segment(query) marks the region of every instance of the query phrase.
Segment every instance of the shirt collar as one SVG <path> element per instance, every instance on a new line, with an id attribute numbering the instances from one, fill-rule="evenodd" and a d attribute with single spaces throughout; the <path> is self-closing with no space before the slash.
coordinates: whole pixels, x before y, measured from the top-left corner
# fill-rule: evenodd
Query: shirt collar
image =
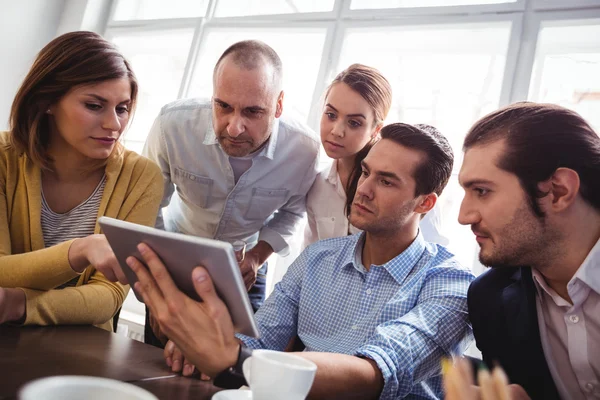
<path id="1" fill-rule="evenodd" d="M 327 181 L 332 185 L 337 187 L 339 179 L 337 165 L 338 160 L 334 160 L 331 165 L 329 173 L 327 177 Z"/>
<path id="2" fill-rule="evenodd" d="M 542 300 L 544 291 L 553 301 L 557 306 L 572 306 L 569 302 L 556 293 L 546 282 L 542 274 L 536 269 L 532 267 L 532 277 L 536 287 L 538 295 Z"/>
<path id="3" fill-rule="evenodd" d="M 275 155 L 275 150 L 276 148 L 279 129 L 279 118 L 276 118 L 274 121 L 271 134 L 267 142 L 266 146 L 262 147 L 258 154 L 259 156 L 263 156 L 269 159 L 273 160 Z M 206 145 L 219 145 L 213 125 L 212 120 L 208 127 L 203 144 Z"/>
<path id="4" fill-rule="evenodd" d="M 600 239 L 588 254 L 586 258 L 575 274 L 568 283 L 567 288 L 572 297 L 572 288 L 576 281 L 578 280 L 582 282 L 597 293 L 600 294 Z M 550 296 L 557 305 L 562 306 L 560 305 L 570 306 L 570 304 L 556 293 L 552 288 L 548 286 L 541 273 L 537 269 L 532 269 L 532 276 L 537 290 L 540 297 L 544 291 Z"/>
<path id="5" fill-rule="evenodd" d="M 204 145 L 217 145 L 219 144 L 214 130 L 212 118 L 211 116 L 211 120 L 208 126 L 204 141 L 203 142 Z"/>
<path id="6" fill-rule="evenodd" d="M 420 231 L 417 236 L 413 241 L 403 252 L 384 264 L 380 265 L 374 265 L 371 267 L 380 267 L 386 270 L 394 279 L 400 285 L 409 273 L 417 263 L 425 250 L 426 244 Z M 346 267 L 351 266 L 360 272 L 365 273 L 366 270 L 362 263 L 362 251 L 366 235 L 365 231 L 352 236 L 355 237 L 354 251 L 348 253 L 346 260 L 343 264 Z"/>
<path id="7" fill-rule="evenodd" d="M 600 240 L 598 240 L 592 249 L 588 254 L 584 261 L 573 277 L 570 281 L 567 286 L 569 288 L 578 280 L 579 280 L 588 286 L 598 294 L 600 294 Z"/>

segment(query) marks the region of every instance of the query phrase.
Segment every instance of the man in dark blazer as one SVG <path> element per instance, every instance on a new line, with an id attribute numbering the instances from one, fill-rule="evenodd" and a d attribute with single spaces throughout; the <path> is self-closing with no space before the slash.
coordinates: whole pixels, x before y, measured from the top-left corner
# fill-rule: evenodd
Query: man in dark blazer
<path id="1" fill-rule="evenodd" d="M 471 283 L 468 295 L 469 314 L 477 344 L 487 365 L 498 364 L 503 367 L 512 383 L 522 386 L 532 399 L 600 399 L 600 138 L 578 114 L 558 106 L 532 103 L 518 103 L 497 111 L 483 118 L 472 127 L 464 142 L 465 155 L 459 178 L 465 192 L 459 216 L 459 223 L 470 225 L 480 247 L 479 257 L 482 264 L 493 268 Z"/>

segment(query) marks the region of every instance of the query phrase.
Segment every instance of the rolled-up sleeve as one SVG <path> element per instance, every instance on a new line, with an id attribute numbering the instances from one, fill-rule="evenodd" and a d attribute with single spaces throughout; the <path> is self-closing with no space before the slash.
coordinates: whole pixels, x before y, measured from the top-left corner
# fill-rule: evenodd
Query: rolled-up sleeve
<path id="1" fill-rule="evenodd" d="M 472 339 L 472 331 L 468 320 L 467 299 L 467 289 L 474 276 L 467 271 L 445 268 L 437 269 L 429 276 L 413 309 L 402 317 L 384 322 L 377 327 L 372 337 L 353 354 L 357 356 L 371 359 L 376 362 L 383 376 L 384 384 L 380 399 L 391 399 L 402 398 L 408 395 L 416 384 L 440 374 L 440 361 L 442 357 L 454 354 L 462 354 Z M 394 314 L 393 304 L 388 304 L 389 309 L 384 309 L 384 313 Z M 432 388 L 437 392 L 441 392 L 441 388 Z"/>

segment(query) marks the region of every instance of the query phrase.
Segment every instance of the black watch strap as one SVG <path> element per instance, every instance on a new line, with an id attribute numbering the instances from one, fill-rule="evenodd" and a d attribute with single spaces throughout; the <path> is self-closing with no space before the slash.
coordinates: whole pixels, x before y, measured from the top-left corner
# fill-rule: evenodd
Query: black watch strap
<path id="1" fill-rule="evenodd" d="M 252 349 L 248 348 L 244 344 L 240 343 L 240 348 L 237 361 L 235 365 L 224 370 L 216 376 L 213 382 L 215 386 L 227 389 L 236 389 L 247 384 L 243 374 L 243 370 L 242 368 L 244 361 L 252 355 Z"/>

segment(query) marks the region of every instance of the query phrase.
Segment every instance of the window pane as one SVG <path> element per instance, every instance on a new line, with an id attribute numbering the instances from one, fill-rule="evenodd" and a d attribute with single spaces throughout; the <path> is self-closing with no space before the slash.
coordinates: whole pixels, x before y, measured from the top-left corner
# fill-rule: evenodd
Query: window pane
<path id="1" fill-rule="evenodd" d="M 298 13 L 321 12 L 332 11 L 335 0 L 240 0 L 218 0 L 215 12 L 215 16 L 220 17 L 242 16 L 255 15 L 288 14 Z"/>
<path id="2" fill-rule="evenodd" d="M 426 123 L 437 127 L 449 140 L 453 147 L 455 156 L 455 173 L 459 170 L 462 160 L 462 141 L 468 129 L 477 119 L 498 107 L 510 31 L 510 22 L 437 26 L 365 28 L 349 29 L 346 34 L 337 71 L 341 71 L 352 63 L 359 62 L 378 68 L 391 83 L 393 90 L 393 103 L 386 122 Z M 458 211 L 463 194 L 454 177 L 440 200 L 443 209 L 445 231 L 451 239 L 450 247 L 464 264 L 470 267 L 474 261 L 474 238 L 469 228 L 460 226 L 457 221 Z"/>
<path id="3" fill-rule="evenodd" d="M 171 101 L 176 100 L 180 86 L 193 35 L 193 29 L 141 32 L 113 35 L 112 40 L 120 49 L 131 63 L 139 84 L 138 105 L 131 126 L 126 132 L 124 138 L 125 145 L 135 151 L 141 151 L 149 130 L 161 107 Z"/>
<path id="4" fill-rule="evenodd" d="M 563 26 L 545 27 L 540 32 L 529 97 L 533 101 L 553 103 L 572 109 L 582 115 L 596 130 L 600 131 L 600 43 L 600 20 L 595 20 L 577 26 L 577 22 L 570 22 L 575 26 Z"/>
<path id="5" fill-rule="evenodd" d="M 351 9 L 371 9 L 394 8 L 428 7 L 447 6 L 472 5 L 492 4 L 509 3 L 513 3 L 518 0 L 352 0 L 351 5 Z"/>
<path id="6" fill-rule="evenodd" d="M 219 57 L 227 47 L 238 41 L 250 39 L 255 39 L 263 41 L 272 47 L 279 55 L 283 64 L 283 87 L 285 92 L 284 113 L 293 113 L 306 121 L 310 108 L 316 79 L 320 67 L 324 42 L 326 33 L 325 29 L 245 29 L 239 28 L 234 31 L 227 29 L 216 29 L 209 31 L 202 45 L 189 93 L 189 97 L 199 97 L 210 98 L 212 94 L 212 79 L 214 66 Z"/>
<path id="7" fill-rule="evenodd" d="M 134 20 L 153 19 L 170 18 L 199 17 L 205 15 L 208 4 L 208 0 L 169 0 L 169 2 L 153 0 L 118 0 L 115 9 L 113 20 Z"/>

